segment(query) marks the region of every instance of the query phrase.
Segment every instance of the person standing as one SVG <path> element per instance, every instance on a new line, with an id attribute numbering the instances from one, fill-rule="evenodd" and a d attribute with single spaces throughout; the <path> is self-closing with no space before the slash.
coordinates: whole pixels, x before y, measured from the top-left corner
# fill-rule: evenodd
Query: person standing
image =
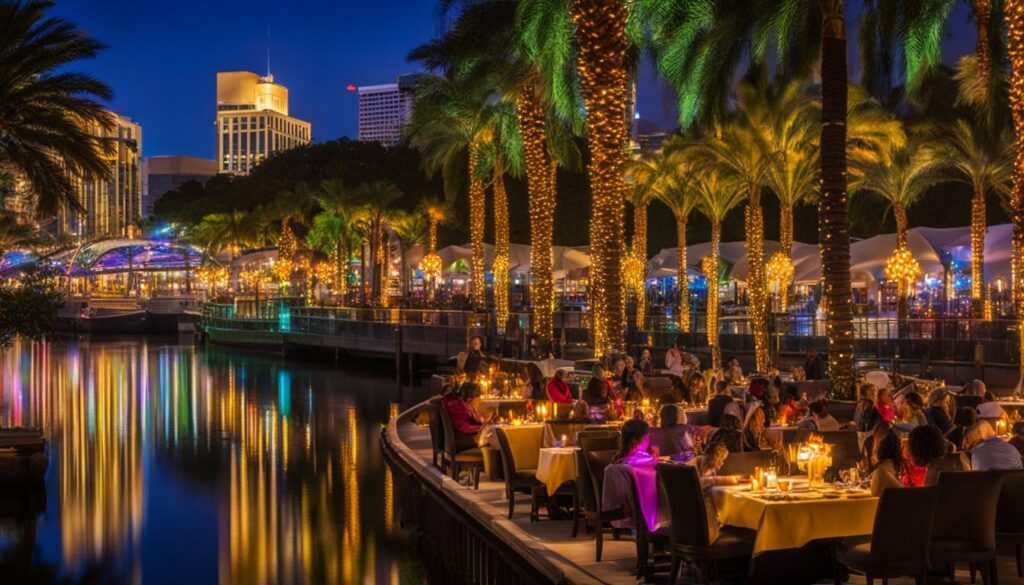
<path id="1" fill-rule="evenodd" d="M 810 348 L 807 352 L 804 367 L 804 373 L 808 381 L 816 380 L 820 380 L 825 378 L 824 366 L 822 361 L 815 348 Z"/>

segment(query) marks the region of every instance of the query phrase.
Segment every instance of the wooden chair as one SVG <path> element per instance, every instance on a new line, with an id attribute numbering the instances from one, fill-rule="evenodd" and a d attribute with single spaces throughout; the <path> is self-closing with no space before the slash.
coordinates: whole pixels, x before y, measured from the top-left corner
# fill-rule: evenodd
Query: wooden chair
<path id="1" fill-rule="evenodd" d="M 546 493 L 544 486 L 536 477 L 536 469 L 518 469 L 504 428 L 496 427 L 495 432 L 498 439 L 505 479 L 506 496 L 508 500 L 508 518 L 511 519 L 514 513 L 515 503 L 515 496 L 517 492 L 531 494 L 531 507 L 530 518 L 532 522 L 538 520 L 538 497 Z"/>
<path id="2" fill-rule="evenodd" d="M 750 530 L 723 526 L 714 535 L 703 490 L 695 467 L 684 465 L 663 463 L 657 466 L 659 484 L 668 502 L 671 526 L 668 531 L 671 556 L 670 583 L 676 583 L 682 562 L 695 563 L 700 569 L 699 582 L 710 583 L 718 561 L 752 556 L 756 533 Z"/>
<path id="3" fill-rule="evenodd" d="M 439 411 L 442 407 L 439 400 L 434 399 L 429 401 L 425 409 L 429 418 L 429 429 L 431 438 L 432 456 L 432 464 L 445 472 L 446 467 L 443 425 Z"/>
<path id="4" fill-rule="evenodd" d="M 457 481 L 464 468 L 471 473 L 474 489 L 478 489 L 480 472 L 483 468 L 483 456 L 480 448 L 473 448 L 459 451 L 456 444 L 456 432 L 449 413 L 443 404 L 439 404 L 437 410 L 441 422 L 444 444 L 444 458 L 453 478 Z"/>
<path id="5" fill-rule="evenodd" d="M 920 488 L 888 488 L 882 494 L 876 512 L 872 534 L 869 538 L 855 538 L 845 539 L 837 546 L 835 584 L 842 585 L 842 566 L 865 574 L 868 585 L 873 585 L 876 578 L 881 578 L 885 584 L 889 577 L 913 576 L 917 585 L 927 585 L 927 574 L 929 567 L 929 546 L 939 487 Z"/>
<path id="6" fill-rule="evenodd" d="M 995 531 L 997 507 L 1003 480 L 1003 471 L 945 471 L 939 474 L 937 483 L 938 495 L 936 510 L 942 511 L 935 516 L 930 547 L 930 558 L 933 565 L 946 567 L 950 580 L 954 580 L 956 562 L 968 562 L 972 570 L 980 567 L 984 585 L 997 584 Z M 900 518 L 914 518 L 919 521 L 919 517 L 901 514 Z"/>
<path id="7" fill-rule="evenodd" d="M 1015 549 L 1016 566 L 1018 577 L 1024 580 L 1024 558 L 1022 558 L 1022 549 L 1024 549 L 1024 470 L 1004 471 L 1003 482 L 997 508 L 996 529 L 996 542 L 1000 545 L 1013 545 Z"/>
<path id="8" fill-rule="evenodd" d="M 582 512 L 588 525 L 593 528 L 595 535 L 595 557 L 597 562 L 601 561 L 603 549 L 603 536 L 606 525 L 610 527 L 610 522 L 626 518 L 625 510 L 621 508 L 610 510 L 603 510 L 603 492 L 604 470 L 612 461 L 618 446 L 618 432 L 610 433 L 606 431 L 581 431 L 576 437 L 581 450 L 577 454 L 577 461 L 582 463 L 578 468 L 580 477 L 577 486 L 589 481 L 591 495 L 579 498 Z M 613 540 L 619 540 L 618 530 L 611 527 Z M 577 518 L 574 518 L 574 537 L 576 532 Z"/>
<path id="9" fill-rule="evenodd" d="M 631 473 L 631 478 L 629 482 L 630 488 L 630 499 L 634 526 L 636 537 L 635 541 L 637 554 L 637 564 L 636 571 L 637 577 L 648 583 L 652 581 L 655 569 L 650 549 L 652 545 L 667 545 L 670 539 L 668 529 L 660 528 L 652 532 L 647 525 L 646 520 L 641 512 L 642 508 L 639 501 L 639 494 Z"/>

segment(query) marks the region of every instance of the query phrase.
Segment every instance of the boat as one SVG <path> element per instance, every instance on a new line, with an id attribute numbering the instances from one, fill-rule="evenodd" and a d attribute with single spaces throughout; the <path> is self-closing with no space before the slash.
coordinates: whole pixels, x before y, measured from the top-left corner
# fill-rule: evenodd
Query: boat
<path id="1" fill-rule="evenodd" d="M 48 467 L 47 442 L 40 430 L 23 428 L 12 428 L 8 429 L 0 429 L 0 487 L 11 487 L 37 485 L 42 484 Z"/>

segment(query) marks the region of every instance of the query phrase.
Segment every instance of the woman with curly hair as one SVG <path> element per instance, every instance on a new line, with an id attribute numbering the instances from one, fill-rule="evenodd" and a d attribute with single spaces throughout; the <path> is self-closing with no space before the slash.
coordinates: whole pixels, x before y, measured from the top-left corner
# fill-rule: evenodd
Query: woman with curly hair
<path id="1" fill-rule="evenodd" d="M 903 477 L 903 484 L 908 487 L 924 487 L 928 466 L 946 453 L 946 442 L 943 438 L 941 431 L 935 426 L 929 425 L 922 425 L 912 429 L 908 436 L 907 451 L 906 472 Z"/>
<path id="2" fill-rule="evenodd" d="M 893 429 L 888 429 L 876 445 L 874 458 L 875 466 L 871 474 L 871 492 L 873 496 L 880 496 L 883 491 L 890 487 L 901 487 L 902 483 L 899 478 L 899 474 L 904 467 L 904 462 L 900 438 Z"/>

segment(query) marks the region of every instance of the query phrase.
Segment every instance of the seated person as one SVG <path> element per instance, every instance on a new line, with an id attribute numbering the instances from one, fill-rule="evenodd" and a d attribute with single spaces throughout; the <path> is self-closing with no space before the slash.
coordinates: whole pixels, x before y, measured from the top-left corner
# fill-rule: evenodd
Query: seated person
<path id="1" fill-rule="evenodd" d="M 1024 422 L 1018 421 L 1013 424 L 1012 429 L 1012 436 L 1008 441 L 1008 443 L 1015 447 L 1024 456 Z"/>
<path id="2" fill-rule="evenodd" d="M 883 491 L 890 487 L 902 487 L 899 475 L 904 467 L 904 463 L 900 438 L 893 429 L 888 429 L 876 446 L 874 458 L 875 462 L 874 468 L 871 474 L 871 492 L 873 496 L 880 496 Z"/>
<path id="3" fill-rule="evenodd" d="M 967 406 L 963 406 L 958 409 L 953 420 L 953 426 L 945 435 L 945 439 L 950 442 L 957 451 L 964 451 L 963 443 L 966 430 L 978 422 L 977 412 L 974 408 Z"/>
<path id="4" fill-rule="evenodd" d="M 893 423 L 896 417 L 891 388 L 882 388 L 877 390 L 877 399 L 874 404 L 873 408 L 867 410 L 864 416 L 864 424 L 865 428 L 872 429 L 881 421 L 888 423 Z"/>
<path id="5" fill-rule="evenodd" d="M 624 363 L 624 367 L 619 381 L 624 393 L 623 398 L 625 400 L 637 401 L 643 399 L 643 376 L 635 366 L 635 362 L 632 356 L 626 355 L 623 359 Z"/>
<path id="6" fill-rule="evenodd" d="M 937 427 L 942 434 L 949 432 L 953 426 L 950 409 L 951 405 L 951 397 L 945 389 L 941 388 L 936 388 L 929 393 L 928 398 L 928 407 L 924 412 L 929 423 Z"/>
<path id="7" fill-rule="evenodd" d="M 964 385 L 955 400 L 957 408 L 966 407 L 976 408 L 981 404 L 986 393 L 986 385 L 980 380 L 976 379 Z"/>
<path id="8" fill-rule="evenodd" d="M 692 403 L 698 404 L 702 404 L 706 402 L 708 398 L 707 386 L 704 377 L 699 373 L 695 373 L 689 378 L 689 383 L 686 389 L 687 396 L 687 400 Z"/>
<path id="9" fill-rule="evenodd" d="M 868 411 L 873 408 L 875 399 L 877 394 L 877 388 L 874 384 L 868 383 L 862 383 L 858 390 L 859 398 L 854 411 L 853 421 L 856 428 L 859 432 L 868 432 L 872 429 L 867 428 L 865 419 Z"/>
<path id="10" fill-rule="evenodd" d="M 781 404 L 781 399 L 783 388 L 783 384 L 780 377 L 776 376 L 772 381 L 762 401 L 766 417 L 766 425 L 781 424 L 779 408 Z"/>
<path id="11" fill-rule="evenodd" d="M 770 438 L 767 432 L 766 416 L 763 408 L 758 401 L 754 401 L 749 404 L 744 421 L 743 438 L 744 450 L 749 451 L 767 450 L 779 448 L 781 446 Z"/>
<path id="12" fill-rule="evenodd" d="M 924 402 L 920 394 L 916 392 L 907 392 L 903 398 L 903 403 L 902 414 L 896 426 L 905 428 L 908 430 L 921 426 L 927 425 L 928 421 L 924 411 Z"/>
<path id="13" fill-rule="evenodd" d="M 730 414 L 726 414 L 721 417 L 719 428 L 710 435 L 708 439 L 708 446 L 714 443 L 719 442 L 724 443 L 730 452 L 735 453 L 744 451 L 744 441 L 741 429 L 742 422 L 735 416 Z"/>
<path id="14" fill-rule="evenodd" d="M 471 380 L 484 371 L 487 367 L 486 357 L 483 352 L 483 338 L 478 335 L 474 335 L 468 341 L 466 350 L 458 354 L 456 361 L 456 371 L 464 373 Z"/>
<path id="15" fill-rule="evenodd" d="M 441 404 L 447 411 L 451 419 L 456 435 L 456 449 L 460 451 L 472 448 L 477 446 L 477 439 L 481 428 L 485 422 L 471 405 L 470 401 L 478 395 L 479 389 L 475 383 L 466 382 L 459 388 L 458 392 L 450 393 L 441 399 Z"/>
<path id="16" fill-rule="evenodd" d="M 798 423 L 799 427 L 821 432 L 830 431 L 836 431 L 840 430 L 840 426 L 837 420 L 829 413 L 827 400 L 819 400 L 809 404 L 809 415 Z"/>
<path id="17" fill-rule="evenodd" d="M 724 464 L 729 454 L 729 450 L 722 443 L 708 444 L 703 453 L 687 463 L 696 467 L 699 475 L 702 487 L 706 489 L 715 485 L 734 485 L 737 478 L 728 476 L 718 477 L 717 474 Z"/>
<path id="18" fill-rule="evenodd" d="M 966 431 L 964 441 L 964 449 L 970 452 L 972 469 L 980 471 L 991 470 L 1004 470 L 1019 469 L 1023 467 L 1021 453 L 1013 446 L 996 435 L 995 431 L 987 421 L 980 421 Z"/>
<path id="19" fill-rule="evenodd" d="M 858 464 L 858 468 L 865 477 L 874 470 L 877 459 L 877 448 L 880 444 L 882 440 L 892 428 L 891 424 L 881 420 L 872 430 L 870 434 L 863 441 L 860 452 L 861 458 Z"/>
<path id="20" fill-rule="evenodd" d="M 565 381 L 566 372 L 562 369 L 558 369 L 548 383 L 546 387 L 547 398 L 552 402 L 558 404 L 570 404 L 574 401 L 569 384 Z"/>
<path id="21" fill-rule="evenodd" d="M 682 337 L 677 337 L 674 341 L 672 346 L 667 351 L 665 357 L 665 369 L 674 374 L 682 377 L 686 372 L 687 368 L 687 364 L 683 358 L 682 345 Z"/>
<path id="22" fill-rule="evenodd" d="M 588 403 L 582 399 L 574 402 L 569 416 L 569 420 L 575 422 L 590 422 L 590 407 Z"/>
<path id="23" fill-rule="evenodd" d="M 794 424 L 803 417 L 803 407 L 799 398 L 795 387 L 791 385 L 783 388 L 782 402 L 778 405 L 778 424 L 786 425 L 787 424 Z"/>
<path id="24" fill-rule="evenodd" d="M 644 374 L 651 374 L 655 373 L 655 368 L 654 368 L 652 355 L 650 350 L 646 348 L 642 351 L 639 366 L 640 372 Z"/>
<path id="25" fill-rule="evenodd" d="M 602 406 L 607 405 L 612 396 L 611 383 L 605 377 L 604 369 L 599 363 L 594 365 L 591 377 L 581 398 L 591 406 Z"/>
<path id="26" fill-rule="evenodd" d="M 1006 417 L 1006 412 L 999 403 L 995 401 L 994 395 L 990 392 L 985 392 L 981 402 L 977 407 L 979 419 L 1000 419 Z"/>
<path id="27" fill-rule="evenodd" d="M 726 362 L 719 379 L 727 381 L 731 384 L 741 384 L 744 379 L 743 372 L 738 359 L 739 358 L 733 357 Z"/>
<path id="28" fill-rule="evenodd" d="M 686 414 L 675 404 L 668 403 L 662 406 L 659 415 L 659 428 L 651 430 L 654 444 L 658 447 L 659 453 L 664 456 L 670 456 L 686 462 L 694 456 L 694 429 L 687 422 Z"/>
<path id="29" fill-rule="evenodd" d="M 932 425 L 921 425 L 913 429 L 909 434 L 907 442 L 907 453 L 906 472 L 903 478 L 904 485 L 908 487 L 922 487 L 925 483 L 929 464 L 930 465 L 944 455 L 946 451 L 946 443 L 939 429 Z"/>
<path id="30" fill-rule="evenodd" d="M 627 421 L 622 425 L 619 440 L 619 447 L 613 459 L 615 463 L 644 467 L 654 467 L 658 461 L 650 452 L 650 430 L 648 424 L 643 420 L 634 418 Z"/>
<path id="31" fill-rule="evenodd" d="M 729 384 L 723 380 L 716 383 L 716 395 L 708 402 L 708 425 L 716 427 L 720 427 L 721 419 L 730 405 L 735 405 L 735 401 L 730 392 Z"/>

